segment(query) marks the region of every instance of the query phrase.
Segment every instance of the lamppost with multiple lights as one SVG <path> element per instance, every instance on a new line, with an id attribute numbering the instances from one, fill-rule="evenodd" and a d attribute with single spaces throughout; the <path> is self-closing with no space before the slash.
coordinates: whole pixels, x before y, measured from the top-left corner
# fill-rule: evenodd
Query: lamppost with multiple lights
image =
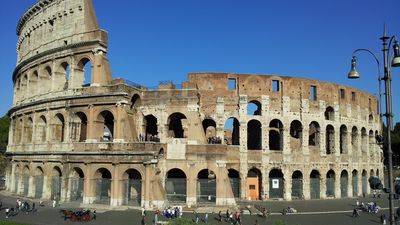
<path id="1" fill-rule="evenodd" d="M 392 158 L 393 153 L 391 147 L 391 131 L 393 127 L 392 101 L 391 82 L 391 67 L 396 67 L 400 67 L 400 48 L 395 36 L 388 37 L 385 27 L 383 35 L 380 39 L 382 42 L 383 62 L 384 72 L 383 77 L 381 77 L 380 70 L 380 64 L 378 59 L 374 53 L 367 49 L 358 49 L 354 51 L 351 63 L 351 69 L 348 74 L 348 78 L 352 79 L 356 79 L 360 77 L 360 74 L 356 71 L 357 59 L 354 55 L 358 52 L 363 51 L 370 53 L 374 58 L 377 63 L 378 67 L 378 72 L 379 80 L 383 80 L 385 84 L 385 100 L 386 110 L 385 114 L 382 115 L 386 117 L 386 134 L 385 141 L 387 152 L 389 188 L 389 202 L 390 218 L 389 216 L 390 225 L 395 225 L 394 202 L 394 186 Z M 390 56 L 389 51 L 393 40 L 393 58 L 390 67 L 389 63 Z"/>

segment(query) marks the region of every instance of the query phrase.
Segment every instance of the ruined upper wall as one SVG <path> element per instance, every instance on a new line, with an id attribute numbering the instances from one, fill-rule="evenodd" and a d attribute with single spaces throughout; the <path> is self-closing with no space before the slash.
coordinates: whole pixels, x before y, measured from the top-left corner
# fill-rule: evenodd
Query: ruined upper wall
<path id="1" fill-rule="evenodd" d="M 105 37 L 99 37 L 99 28 L 93 7 L 92 0 L 40 0 L 26 11 L 19 21 L 17 27 L 18 42 L 17 43 L 17 51 L 18 55 L 17 64 L 31 57 L 49 50 L 97 39 L 103 39 L 102 41 L 106 43 L 107 41 Z"/>

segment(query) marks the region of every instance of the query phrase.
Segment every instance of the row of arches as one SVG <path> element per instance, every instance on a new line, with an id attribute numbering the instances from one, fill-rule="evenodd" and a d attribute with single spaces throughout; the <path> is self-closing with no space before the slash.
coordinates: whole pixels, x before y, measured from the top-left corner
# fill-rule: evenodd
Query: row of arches
<path id="1" fill-rule="evenodd" d="M 51 118 L 45 115 L 39 115 L 35 120 L 31 117 L 22 118 L 20 117 L 13 118 L 11 123 L 12 131 L 12 136 L 11 143 L 15 144 L 30 143 L 44 143 L 48 141 L 53 142 L 65 142 L 69 141 L 74 142 L 82 142 L 86 141 L 88 133 L 88 118 L 86 113 L 80 111 L 72 114 L 71 118 L 67 121 L 63 113 L 57 113 Z M 95 138 L 104 141 L 112 141 L 114 134 L 114 116 L 112 112 L 105 109 L 98 114 L 94 123 L 97 133 Z M 67 138 L 67 127 L 69 132 Z"/>
<path id="2" fill-rule="evenodd" d="M 14 85 L 14 95 L 18 101 L 19 100 L 46 93 L 53 91 L 61 91 L 70 88 L 77 88 L 90 85 L 92 81 L 92 60 L 88 57 L 84 57 L 79 59 L 77 63 L 71 67 L 71 63 L 67 60 L 62 62 L 57 65 L 46 65 L 40 69 L 33 69 L 33 70 L 22 74 L 16 78 Z"/>

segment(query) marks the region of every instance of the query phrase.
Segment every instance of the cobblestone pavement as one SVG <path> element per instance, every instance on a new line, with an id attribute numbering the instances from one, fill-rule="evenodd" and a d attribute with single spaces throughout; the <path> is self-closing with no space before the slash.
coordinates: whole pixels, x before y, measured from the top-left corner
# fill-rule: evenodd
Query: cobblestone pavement
<path id="1" fill-rule="evenodd" d="M 300 213 L 308 212 L 321 212 L 316 214 L 299 215 L 273 215 L 266 219 L 260 217 L 255 215 L 243 215 L 243 225 L 253 225 L 257 219 L 260 225 L 272 225 L 274 220 L 282 219 L 289 225 L 358 225 L 379 224 L 379 217 L 380 213 L 376 215 L 375 214 L 361 213 L 360 218 L 352 218 L 350 210 L 354 208 L 355 199 L 346 199 L 342 200 L 326 200 L 304 201 L 280 202 L 266 202 L 260 203 L 272 209 L 272 212 L 278 212 L 284 207 L 289 205 L 299 210 Z M 37 225 L 62 225 L 81 224 L 78 222 L 74 223 L 69 221 L 65 221 L 59 212 L 62 207 L 57 208 L 41 207 L 36 214 L 32 215 L 20 214 L 15 217 L 8 219 L 13 221 Z M 99 212 L 96 221 L 92 221 L 84 224 L 93 225 L 91 224 L 102 225 L 140 225 L 140 212 L 137 210 L 131 210 L 115 211 Z M 15 197 L 0 196 L 3 203 L 3 207 L 15 205 Z M 229 223 L 224 222 L 220 223 L 214 219 L 217 214 L 210 214 L 210 220 L 208 224 L 215 225 L 219 224 L 224 225 Z M 154 213 L 148 211 L 147 224 L 151 224 Z M 387 199 L 382 198 L 377 201 L 379 206 L 387 207 L 383 202 Z M 4 210 L 0 210 L 0 221 L 5 220 Z M 193 219 L 193 213 L 185 213 L 184 216 Z M 363 202 L 368 202 L 371 198 L 362 199 Z"/>

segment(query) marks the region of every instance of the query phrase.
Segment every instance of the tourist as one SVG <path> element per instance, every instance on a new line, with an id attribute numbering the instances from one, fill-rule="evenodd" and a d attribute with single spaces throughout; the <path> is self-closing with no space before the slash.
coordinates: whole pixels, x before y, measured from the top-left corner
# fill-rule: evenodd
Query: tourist
<path id="1" fill-rule="evenodd" d="M 258 221 L 256 219 L 255 224 L 255 225 L 259 225 Z"/>
<path id="2" fill-rule="evenodd" d="M 386 214 L 384 213 L 382 214 L 381 215 L 380 219 L 382 224 L 385 225 L 386 223 L 387 218 L 386 220 Z"/>
<path id="3" fill-rule="evenodd" d="M 141 223 L 141 225 L 146 225 L 145 220 L 145 216 L 142 216 Z M 156 224 L 156 223 L 155 222 L 155 224 Z"/>
<path id="4" fill-rule="evenodd" d="M 204 223 L 208 223 L 208 213 L 206 213 L 204 219 Z"/>
<path id="5" fill-rule="evenodd" d="M 5 211 L 6 218 L 10 217 L 9 216 L 10 209 L 8 208 L 6 208 Z"/>
<path id="6" fill-rule="evenodd" d="M 143 208 L 142 207 L 141 214 L 142 217 L 145 216 L 145 209 Z"/>
<path id="7" fill-rule="evenodd" d="M 96 214 L 96 209 L 94 209 L 93 212 L 93 220 L 96 220 L 97 215 Z"/>
<path id="8" fill-rule="evenodd" d="M 158 221 L 158 214 L 161 212 L 158 210 L 157 209 L 154 215 L 154 225 L 157 225 Z"/>
<path id="9" fill-rule="evenodd" d="M 351 215 L 355 218 L 356 217 L 358 217 L 358 211 L 355 207 L 353 210 L 353 214 Z"/>
<path id="10" fill-rule="evenodd" d="M 219 222 L 222 222 L 222 213 L 220 210 L 218 213 L 218 218 Z"/>
<path id="11" fill-rule="evenodd" d="M 194 210 L 195 216 L 195 223 L 197 224 L 199 221 L 199 217 L 197 212 L 195 211 Z"/>

